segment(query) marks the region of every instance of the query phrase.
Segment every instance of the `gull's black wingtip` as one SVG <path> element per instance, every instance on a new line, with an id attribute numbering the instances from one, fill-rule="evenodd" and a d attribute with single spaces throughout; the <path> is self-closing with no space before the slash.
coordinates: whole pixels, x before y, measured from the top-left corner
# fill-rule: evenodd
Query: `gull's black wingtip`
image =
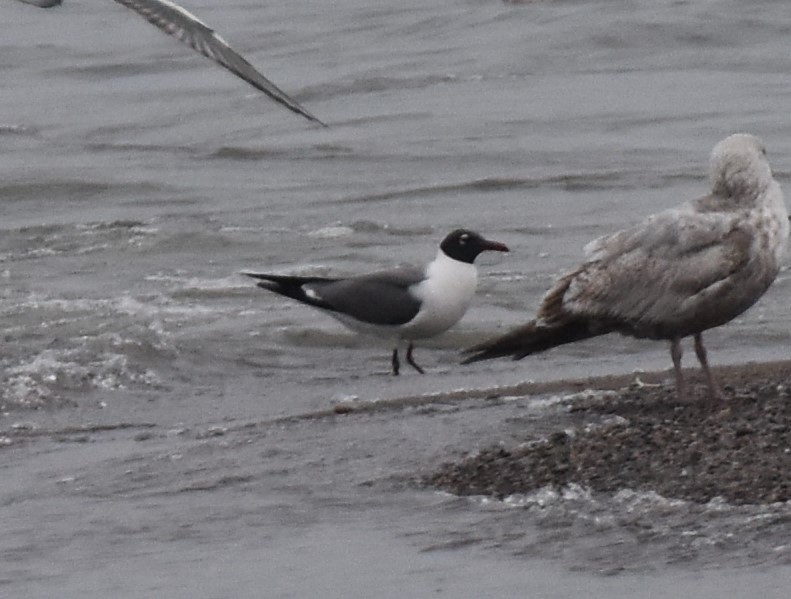
<path id="1" fill-rule="evenodd" d="M 280 289 L 280 285 L 277 281 L 277 276 L 274 276 L 261 273 L 245 272 L 241 272 L 242 275 L 249 277 L 257 281 L 256 286 L 262 289 L 276 292 Z"/>
<path id="2" fill-rule="evenodd" d="M 314 116 L 309 116 L 310 120 L 317 124 L 321 126 L 322 128 L 327 129 L 329 128 L 329 125 L 323 121 Z"/>
<path id="3" fill-rule="evenodd" d="M 265 279 L 267 276 L 262 274 L 244 271 L 243 271 L 238 274 L 240 274 L 251 278 L 258 279 Z"/>
<path id="4" fill-rule="evenodd" d="M 293 112 L 303 117 L 309 121 L 314 123 L 324 128 L 329 128 L 329 125 L 317 117 L 300 105 L 295 103 L 292 105 L 278 100 L 280 103 Z"/>

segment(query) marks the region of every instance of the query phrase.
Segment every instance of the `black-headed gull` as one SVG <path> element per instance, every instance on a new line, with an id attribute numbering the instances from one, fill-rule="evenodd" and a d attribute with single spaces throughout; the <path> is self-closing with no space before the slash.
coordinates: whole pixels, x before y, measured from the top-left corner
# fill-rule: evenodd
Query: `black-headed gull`
<path id="1" fill-rule="evenodd" d="M 447 330 L 462 318 L 470 305 L 477 285 L 477 270 L 473 263 L 480 253 L 488 250 L 505 252 L 509 249 L 502 243 L 485 239 L 477 232 L 461 229 L 449 233 L 441 243 L 435 259 L 423 267 L 401 267 L 348 278 L 335 278 L 292 276 L 252 273 L 243 273 L 259 280 L 258 286 L 322 310 L 354 331 L 409 342 L 405 360 L 420 373 L 425 372 L 413 359 L 413 342 L 418 339 L 433 337 Z M 396 376 L 399 372 L 400 365 L 397 344 L 392 354 L 392 371 Z"/>

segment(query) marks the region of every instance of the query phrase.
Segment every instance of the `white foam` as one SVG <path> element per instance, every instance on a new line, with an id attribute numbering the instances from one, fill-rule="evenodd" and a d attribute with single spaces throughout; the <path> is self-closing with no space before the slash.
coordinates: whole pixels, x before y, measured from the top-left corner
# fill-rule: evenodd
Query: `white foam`
<path id="1" fill-rule="evenodd" d="M 6 328 L 6 334 L 20 339 L 14 354 L 6 358 L 0 381 L 0 401 L 5 408 L 13 407 L 34 408 L 55 405 L 74 393 L 92 390 L 120 390 L 135 387 L 149 388 L 161 385 L 160 376 L 147 365 L 175 353 L 173 338 L 162 321 L 160 308 L 127 296 L 103 299 L 77 298 L 45 298 L 31 293 L 25 301 L 5 302 L 0 317 L 16 326 Z M 30 337 L 34 324 L 40 335 Z M 187 312 L 194 312 L 194 307 L 188 307 Z"/>
<path id="2" fill-rule="evenodd" d="M 145 302 L 129 295 L 125 295 L 112 300 L 112 305 L 118 312 L 132 316 L 147 318 L 154 318 L 166 316 L 174 317 L 185 317 L 190 318 L 215 313 L 218 311 L 208 307 L 192 304 L 175 304 L 170 302 L 164 298 L 158 298 L 158 301 L 149 301 Z"/>
<path id="3" fill-rule="evenodd" d="M 6 369 L 0 393 L 4 407 L 21 407 L 30 408 L 45 407 L 59 402 L 65 393 L 95 389 L 116 390 L 126 389 L 131 385 L 156 386 L 162 383 L 153 370 L 132 366 L 127 355 L 107 352 L 95 355 L 80 349 L 66 349 L 62 350 L 46 349 L 26 361 Z"/>
<path id="4" fill-rule="evenodd" d="M 310 232 L 307 234 L 311 237 L 322 239 L 333 239 L 352 235 L 355 231 L 352 227 L 344 225 L 337 224 L 335 225 L 326 226 Z"/>

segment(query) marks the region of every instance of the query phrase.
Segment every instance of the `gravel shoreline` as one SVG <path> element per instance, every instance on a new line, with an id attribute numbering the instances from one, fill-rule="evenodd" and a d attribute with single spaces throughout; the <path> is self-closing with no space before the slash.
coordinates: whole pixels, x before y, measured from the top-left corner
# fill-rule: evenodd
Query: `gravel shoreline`
<path id="1" fill-rule="evenodd" d="M 548 485 L 560 488 L 575 483 L 599 492 L 614 493 L 623 489 L 653 491 L 667 497 L 705 503 L 718 496 L 733 504 L 764 504 L 791 500 L 791 361 L 719 367 L 714 372 L 724 389 L 724 401 L 710 401 L 696 371 L 687 372 L 695 396 L 680 404 L 671 385 L 649 383 L 619 388 L 629 377 L 605 377 L 589 380 L 589 388 L 612 389 L 612 392 L 575 400 L 569 407 L 578 425 L 571 430 L 559 430 L 540 440 L 529 440 L 509 446 L 495 445 L 443 465 L 422 480 L 425 484 L 460 495 L 488 495 L 502 498 L 517 493 L 528 493 Z M 579 389 L 581 381 L 568 381 L 567 389 Z M 645 375 L 642 381 L 661 380 L 660 375 Z"/>

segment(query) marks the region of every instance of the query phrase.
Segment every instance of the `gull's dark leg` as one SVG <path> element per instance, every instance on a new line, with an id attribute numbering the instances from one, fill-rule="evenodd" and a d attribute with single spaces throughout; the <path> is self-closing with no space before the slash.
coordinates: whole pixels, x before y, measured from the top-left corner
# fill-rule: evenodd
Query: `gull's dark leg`
<path id="1" fill-rule="evenodd" d="M 710 370 L 707 357 L 707 352 L 703 344 L 702 337 L 702 333 L 694 334 L 694 345 L 696 354 L 706 378 L 712 400 L 718 400 L 722 399 L 722 394 Z"/>
<path id="2" fill-rule="evenodd" d="M 425 373 L 423 369 L 414 361 L 413 356 L 413 344 L 414 343 L 410 342 L 407 350 L 406 357 L 407 363 L 420 373 L 423 374 Z"/>
<path id="3" fill-rule="evenodd" d="M 676 338 L 671 340 L 670 352 L 674 367 L 674 372 L 675 376 L 677 393 L 679 401 L 684 402 L 686 399 L 685 388 L 683 376 L 681 368 L 681 360 L 683 352 L 680 341 L 681 340 Z"/>
<path id="4" fill-rule="evenodd" d="M 392 357 L 392 372 L 394 376 L 399 375 L 400 365 L 398 354 L 398 349 L 397 347 L 393 350 Z"/>

